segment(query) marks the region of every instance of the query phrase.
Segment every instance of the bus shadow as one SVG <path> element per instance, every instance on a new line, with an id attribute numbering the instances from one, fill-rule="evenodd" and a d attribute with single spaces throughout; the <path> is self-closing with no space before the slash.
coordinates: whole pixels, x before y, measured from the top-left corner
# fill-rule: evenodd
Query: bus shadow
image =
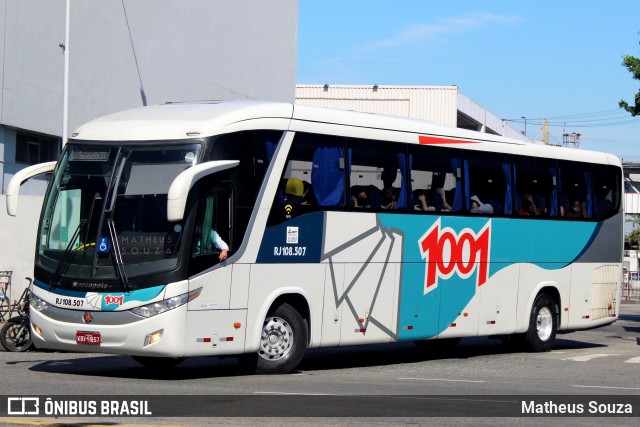
<path id="1" fill-rule="evenodd" d="M 173 368 L 148 368 L 141 365 L 128 356 L 110 355 L 97 355 L 93 357 L 88 357 L 84 356 L 75 359 L 72 355 L 69 359 L 47 361 L 34 365 L 29 369 L 34 371 L 58 374 L 115 378 L 125 378 L 145 380 L 189 380 L 201 378 L 217 378 L 243 376 L 247 374 L 246 369 L 234 358 L 202 357 L 187 358 L 184 362 Z"/>
<path id="2" fill-rule="evenodd" d="M 640 314 L 622 314 L 622 313 L 618 316 L 618 320 L 629 321 L 636 322 L 640 322 Z"/>
<path id="3" fill-rule="evenodd" d="M 298 368 L 297 372 L 333 370 L 423 362 L 431 360 L 464 359 L 502 354 L 523 353 L 521 349 L 505 345 L 500 340 L 485 338 L 465 338 L 454 348 L 439 347 L 437 342 L 420 348 L 411 342 L 384 344 L 376 344 L 315 349 L 309 349 Z M 143 367 L 128 356 L 102 355 L 86 357 L 82 357 L 42 362 L 30 367 L 32 371 L 69 375 L 91 376 L 115 378 L 129 378 L 145 380 L 187 380 L 207 378 L 239 377 L 252 375 L 236 358 L 200 357 L 189 358 L 175 368 L 155 369 Z M 558 338 L 553 350 L 562 350 L 607 347 L 601 344 Z"/>

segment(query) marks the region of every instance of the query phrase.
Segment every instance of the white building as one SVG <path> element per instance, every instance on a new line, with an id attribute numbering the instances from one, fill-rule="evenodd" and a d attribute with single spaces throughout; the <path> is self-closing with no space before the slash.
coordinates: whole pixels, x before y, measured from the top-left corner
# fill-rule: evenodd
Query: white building
<path id="1" fill-rule="evenodd" d="M 315 85 L 299 84 L 296 89 L 296 102 L 304 105 L 333 108 L 407 117 L 431 121 L 437 124 L 474 130 L 523 140 L 531 142 L 527 137 L 487 110 L 460 92 L 457 86 L 400 86 L 378 85 Z"/>
<path id="2" fill-rule="evenodd" d="M 266 1 L 140 0 L 109 1 L 99 0 L 70 0 L 69 45 L 65 46 L 65 0 L 0 0 L 0 86 L 0 206 L 0 270 L 14 270 L 14 287 L 22 287 L 24 276 L 31 276 L 36 228 L 46 181 L 35 179 L 22 187 L 18 218 L 7 217 L 4 196 L 8 182 L 15 172 L 30 164 L 57 159 L 61 149 L 63 110 L 64 58 L 69 57 L 69 88 L 68 133 L 93 118 L 124 109 L 173 101 L 256 99 L 290 102 L 294 100 L 298 4 L 297 0 Z"/>

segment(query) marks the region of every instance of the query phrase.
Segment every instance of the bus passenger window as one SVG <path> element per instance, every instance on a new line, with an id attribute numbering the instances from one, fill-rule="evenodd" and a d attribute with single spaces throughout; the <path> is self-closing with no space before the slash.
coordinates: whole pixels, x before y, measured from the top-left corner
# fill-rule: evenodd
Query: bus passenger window
<path id="1" fill-rule="evenodd" d="M 594 165 L 592 168 L 593 190 L 594 196 L 594 216 L 598 219 L 605 219 L 609 217 L 619 210 L 621 197 L 619 189 L 619 183 L 621 179 L 620 173 L 618 168 L 610 166 L 599 166 Z"/>
<path id="2" fill-rule="evenodd" d="M 521 156 L 513 156 L 513 164 L 516 185 L 515 198 L 516 215 L 520 216 L 537 217 L 553 217 L 558 215 L 558 202 L 555 196 L 556 190 L 554 183 L 556 180 L 556 164 L 554 160 L 533 158 Z"/>
<path id="3" fill-rule="evenodd" d="M 464 177 L 467 193 L 470 197 L 467 201 L 466 208 L 467 212 L 494 215 L 512 214 L 512 189 L 510 165 L 508 156 L 470 151 L 466 151 L 463 165 L 464 169 Z M 473 206 L 473 195 L 485 205 L 490 205 L 492 209 Z"/>
<path id="4" fill-rule="evenodd" d="M 376 211 L 405 211 L 409 205 L 407 170 L 406 154 L 404 145 L 386 142 L 357 139 L 350 139 L 348 142 L 351 154 L 351 172 L 350 176 L 351 194 L 351 208 L 366 208 Z"/>
<path id="5" fill-rule="evenodd" d="M 346 205 L 345 198 L 346 180 L 345 169 L 346 161 L 344 147 L 346 139 L 333 136 L 297 133 L 291 147 L 284 170 L 280 177 L 280 181 L 269 216 L 268 225 L 275 225 L 298 216 L 321 209 L 330 209 Z"/>
<path id="6" fill-rule="evenodd" d="M 411 146 L 410 150 L 409 163 L 411 167 L 410 174 L 410 180 L 413 190 L 411 194 L 411 203 L 412 211 L 420 213 L 460 211 L 462 207 L 462 188 L 459 184 L 460 180 L 457 155 L 457 151 L 443 148 L 426 146 Z"/>
<path id="7" fill-rule="evenodd" d="M 570 162 L 559 162 L 558 174 L 560 183 L 558 201 L 561 216 L 565 218 L 574 219 L 588 219 L 592 218 L 593 212 L 593 208 L 591 186 L 589 168 L 586 164 Z"/>

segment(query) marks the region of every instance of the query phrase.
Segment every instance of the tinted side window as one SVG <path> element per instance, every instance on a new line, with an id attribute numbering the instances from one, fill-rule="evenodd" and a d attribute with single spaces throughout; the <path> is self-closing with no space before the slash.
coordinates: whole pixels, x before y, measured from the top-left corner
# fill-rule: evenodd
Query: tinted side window
<path id="1" fill-rule="evenodd" d="M 465 205 L 467 212 L 491 215 L 512 214 L 513 193 L 511 179 L 511 168 L 508 156 L 498 155 L 494 153 L 487 153 L 467 151 L 464 155 L 464 174 L 465 186 L 468 190 Z"/>
<path id="2" fill-rule="evenodd" d="M 458 151 L 444 148 L 419 145 L 421 146 L 410 146 L 409 157 L 411 168 L 411 206 L 413 211 L 418 213 L 431 212 L 454 212 L 461 211 L 463 204 L 459 156 Z"/>
<path id="3" fill-rule="evenodd" d="M 612 166 L 594 165 L 592 169 L 592 181 L 593 197 L 594 201 L 593 205 L 594 217 L 598 219 L 603 219 L 609 217 L 620 210 L 621 192 L 621 172 L 619 168 Z"/>
<path id="4" fill-rule="evenodd" d="M 558 189 L 559 187 L 558 201 L 560 216 L 570 219 L 583 219 L 592 218 L 593 210 L 589 165 L 581 163 L 577 163 L 562 161 L 558 163 Z"/>
<path id="5" fill-rule="evenodd" d="M 514 164 L 516 191 L 514 196 L 517 215 L 521 216 L 542 217 L 554 217 L 558 215 L 558 209 L 555 184 L 556 180 L 556 162 L 548 159 L 539 159 L 519 156 L 514 158 Z"/>
<path id="6" fill-rule="evenodd" d="M 213 160 L 240 160 L 239 166 L 217 174 L 217 180 L 227 180 L 231 183 L 234 190 L 234 201 L 230 220 L 233 225 L 232 238 L 227 243 L 234 248 L 238 248 L 242 242 L 262 184 L 277 145 L 282 137 L 282 131 L 259 130 L 233 133 L 219 136 L 210 142 L 210 149 L 205 154 L 204 161 Z"/>
<path id="7" fill-rule="evenodd" d="M 350 139 L 348 143 L 350 155 L 350 205 L 352 209 L 362 209 L 374 211 L 406 211 L 411 203 L 408 195 L 408 177 L 406 153 L 406 145 L 402 144 L 370 140 Z"/>
<path id="8" fill-rule="evenodd" d="M 332 136 L 298 133 L 295 137 L 283 172 L 280 178 L 280 184 L 270 214 L 268 224 L 273 225 L 302 214 L 321 209 L 334 209 L 346 206 L 346 171 L 345 138 Z"/>

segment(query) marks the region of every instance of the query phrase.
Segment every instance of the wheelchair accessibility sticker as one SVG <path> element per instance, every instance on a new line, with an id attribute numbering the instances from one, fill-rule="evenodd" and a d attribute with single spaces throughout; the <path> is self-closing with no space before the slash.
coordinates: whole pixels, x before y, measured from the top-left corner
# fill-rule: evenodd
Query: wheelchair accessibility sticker
<path id="1" fill-rule="evenodd" d="M 110 243 L 108 238 L 106 237 L 102 237 L 100 238 L 99 238 L 97 251 L 101 253 L 106 253 L 110 251 Z"/>

